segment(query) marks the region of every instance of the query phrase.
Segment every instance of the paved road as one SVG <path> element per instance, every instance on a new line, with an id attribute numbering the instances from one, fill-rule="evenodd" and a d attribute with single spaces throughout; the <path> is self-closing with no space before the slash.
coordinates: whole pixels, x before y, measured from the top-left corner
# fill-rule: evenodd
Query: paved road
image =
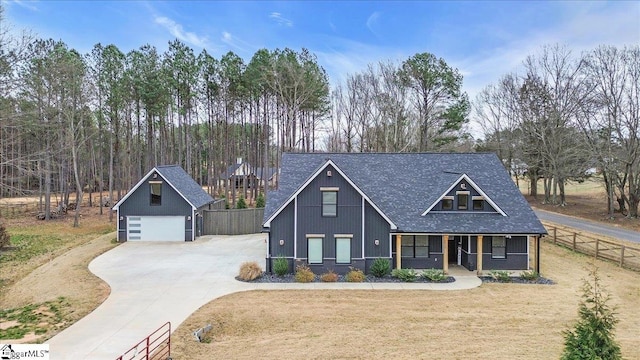
<path id="1" fill-rule="evenodd" d="M 537 209 L 534 210 L 540 220 L 552 222 L 597 234 L 603 235 L 617 239 L 640 243 L 640 232 L 629 230 L 595 222 L 570 216 L 555 213 Z"/>
<path id="2" fill-rule="evenodd" d="M 234 236 L 214 236 L 201 238 L 194 242 L 127 242 L 94 259 L 89 265 L 89 269 L 108 283 L 112 289 L 108 299 L 90 314 L 48 341 L 51 360 L 70 359 L 113 360 L 169 320 L 174 330 L 195 311 L 203 305 L 218 297 L 235 292 L 257 289 L 268 290 L 297 289 L 353 289 L 372 290 L 391 289 L 460 290 L 473 288 L 482 285 L 478 276 L 456 276 L 456 282 L 439 284 L 419 283 L 408 284 L 402 283 L 314 283 L 310 284 L 290 283 L 244 283 L 235 280 L 240 264 L 245 261 L 256 261 L 263 265 L 266 252 L 265 234 Z"/>

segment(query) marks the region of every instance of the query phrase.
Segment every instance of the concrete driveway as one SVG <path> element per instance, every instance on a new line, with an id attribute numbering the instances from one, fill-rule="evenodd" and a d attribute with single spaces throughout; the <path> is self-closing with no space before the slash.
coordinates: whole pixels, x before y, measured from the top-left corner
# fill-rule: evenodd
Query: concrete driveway
<path id="1" fill-rule="evenodd" d="M 243 261 L 257 261 L 263 268 L 266 251 L 266 233 L 240 236 L 209 236 L 200 238 L 194 242 L 128 242 L 98 257 L 90 263 L 89 269 L 111 286 L 111 293 L 107 300 L 90 314 L 48 341 L 51 359 L 105 359 L 113 360 L 169 320 L 174 329 L 196 310 L 213 299 L 230 293 L 255 288 L 251 285 L 234 280 Z"/>

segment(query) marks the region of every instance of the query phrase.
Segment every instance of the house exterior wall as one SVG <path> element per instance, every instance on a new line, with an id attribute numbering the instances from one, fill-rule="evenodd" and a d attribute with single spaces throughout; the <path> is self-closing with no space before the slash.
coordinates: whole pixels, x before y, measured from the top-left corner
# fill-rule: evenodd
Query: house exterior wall
<path id="1" fill-rule="evenodd" d="M 295 204 L 292 202 L 285 207 L 285 208 L 271 223 L 269 235 L 269 245 L 267 263 L 268 271 L 272 270 L 272 260 L 281 256 L 287 259 L 289 266 L 289 271 L 293 273 L 294 265 L 294 210 Z M 284 244 L 282 246 L 279 244 L 280 240 L 284 240 Z"/>
<path id="2" fill-rule="evenodd" d="M 483 236 L 483 270 L 528 270 L 528 259 L 527 236 L 514 236 L 506 239 L 506 259 L 492 259 L 492 253 L 491 242 L 492 236 Z M 471 270 L 477 270 L 477 236 L 471 236 L 471 249 L 466 255 L 464 250 L 462 253 L 462 265 Z"/>
<path id="3" fill-rule="evenodd" d="M 439 269 L 443 269 L 443 260 L 442 237 L 441 235 L 428 235 L 429 243 L 429 257 L 419 257 L 415 258 L 403 257 L 401 259 L 401 268 L 410 269 L 428 269 L 432 268 Z M 392 242 L 392 246 L 394 250 L 393 257 L 393 264 L 396 264 L 396 258 L 397 254 L 395 252 L 396 237 L 394 234 Z M 426 234 L 401 234 L 403 236 L 424 235 Z"/>
<path id="4" fill-rule="evenodd" d="M 269 232 L 269 246 L 268 269 L 272 269 L 272 260 L 281 255 L 288 258 L 291 272 L 295 269 L 296 261 L 307 264 L 308 254 L 307 235 L 323 235 L 323 264 L 309 264 L 314 273 L 321 273 L 330 270 L 340 274 L 346 273 L 352 267 L 367 271 L 370 263 L 377 257 L 389 258 L 389 237 L 390 225 L 374 208 L 365 201 L 358 191 L 349 184 L 332 166 L 328 166 L 300 192 L 295 200 L 290 202 L 271 222 Z M 336 264 L 336 235 L 351 235 L 351 264 Z M 322 216 L 322 188 L 337 188 L 337 216 L 333 217 Z M 285 240 L 285 245 L 279 246 L 280 239 Z M 363 226 L 364 230 L 364 258 L 363 255 Z M 375 239 L 379 239 L 379 245 L 375 245 Z M 294 238 L 297 243 L 294 250 Z M 332 176 L 326 175 L 329 170 Z"/>
<path id="5" fill-rule="evenodd" d="M 127 237 L 127 216 L 185 216 L 185 241 L 190 241 L 192 238 L 192 222 L 195 218 L 195 214 L 187 201 L 165 181 L 160 176 L 153 180 L 153 173 L 121 204 L 118 210 L 119 222 L 118 241 L 126 241 Z M 163 181 L 161 193 L 161 205 L 150 205 L 150 188 L 149 181 Z M 187 216 L 191 216 L 191 220 L 186 219 Z"/>

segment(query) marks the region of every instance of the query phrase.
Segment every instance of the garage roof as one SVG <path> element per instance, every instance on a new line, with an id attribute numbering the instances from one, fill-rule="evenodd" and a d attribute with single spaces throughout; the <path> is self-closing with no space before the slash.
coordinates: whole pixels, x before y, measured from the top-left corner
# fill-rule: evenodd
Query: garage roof
<path id="1" fill-rule="evenodd" d="M 122 203 L 143 183 L 155 172 L 158 174 L 195 209 L 197 209 L 214 201 L 214 199 L 206 192 L 202 188 L 183 168 L 178 165 L 166 165 L 155 167 L 140 180 L 119 202 L 114 205 L 113 210 L 117 210 Z"/>

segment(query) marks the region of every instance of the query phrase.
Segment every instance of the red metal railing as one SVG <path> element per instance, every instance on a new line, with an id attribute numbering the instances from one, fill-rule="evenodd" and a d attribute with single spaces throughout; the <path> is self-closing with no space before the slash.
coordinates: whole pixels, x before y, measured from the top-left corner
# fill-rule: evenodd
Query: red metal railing
<path id="1" fill-rule="evenodd" d="M 116 360 L 149 360 L 170 359 L 171 341 L 171 326 L 170 322 L 167 322 L 131 348 L 122 355 L 116 358 Z"/>

